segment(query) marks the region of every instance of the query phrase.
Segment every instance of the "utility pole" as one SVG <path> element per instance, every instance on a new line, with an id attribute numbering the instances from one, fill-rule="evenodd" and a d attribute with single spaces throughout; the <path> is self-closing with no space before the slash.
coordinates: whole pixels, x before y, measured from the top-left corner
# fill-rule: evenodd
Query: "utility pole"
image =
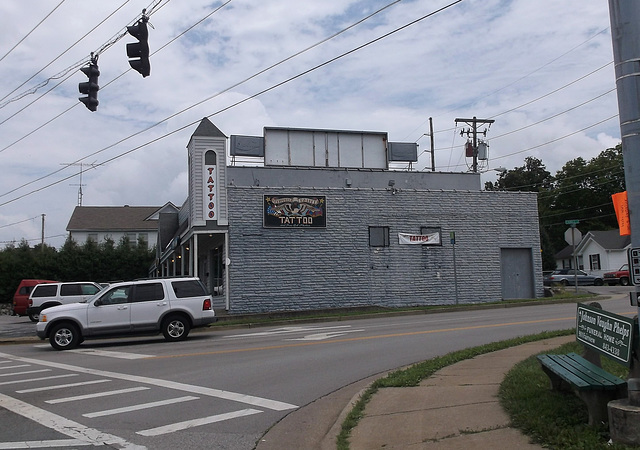
<path id="1" fill-rule="evenodd" d="M 423 136 L 430 136 L 430 143 L 431 163 L 431 170 L 435 172 L 435 162 L 434 143 L 434 139 L 433 124 L 432 117 L 429 117 L 430 131 L 429 133 L 424 133 Z"/>
<path id="2" fill-rule="evenodd" d="M 44 250 L 45 230 L 45 214 L 42 214 L 41 217 L 42 222 L 41 231 L 41 251 L 45 252 L 44 251 Z"/>
<path id="3" fill-rule="evenodd" d="M 430 132 L 430 138 L 431 158 L 431 163 L 432 171 L 435 171 L 435 164 L 434 143 L 434 139 L 433 124 L 432 117 L 429 118 Z"/>
<path id="4" fill-rule="evenodd" d="M 473 153 L 473 159 L 472 170 L 475 174 L 478 170 L 478 144 L 477 139 L 478 129 L 478 125 L 491 124 L 495 122 L 495 120 L 487 119 L 478 119 L 474 116 L 472 119 L 458 118 L 455 119 L 456 124 L 463 122 L 467 124 L 470 128 L 461 131 L 461 136 L 467 135 L 467 137 L 472 137 Z M 486 128 L 483 132 L 483 135 L 486 136 L 487 130 Z"/>

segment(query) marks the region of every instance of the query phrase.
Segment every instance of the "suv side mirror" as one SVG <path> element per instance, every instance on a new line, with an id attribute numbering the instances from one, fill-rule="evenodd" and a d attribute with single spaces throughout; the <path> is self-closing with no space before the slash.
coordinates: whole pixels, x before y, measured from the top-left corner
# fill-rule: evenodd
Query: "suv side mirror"
<path id="1" fill-rule="evenodd" d="M 101 299 L 97 299 L 94 303 L 94 306 L 101 306 L 102 304 L 102 303 Z"/>

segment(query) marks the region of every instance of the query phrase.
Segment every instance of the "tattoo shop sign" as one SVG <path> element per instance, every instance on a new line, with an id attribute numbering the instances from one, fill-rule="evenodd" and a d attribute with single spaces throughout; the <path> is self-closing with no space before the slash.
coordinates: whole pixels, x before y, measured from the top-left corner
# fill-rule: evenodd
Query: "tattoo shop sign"
<path id="1" fill-rule="evenodd" d="M 628 366 L 630 365 L 632 350 L 634 321 L 632 319 L 614 314 L 609 312 L 580 303 L 577 307 L 576 328 L 576 337 L 579 342 L 601 353 L 610 358 Z"/>
<path id="2" fill-rule="evenodd" d="M 300 227 L 315 228 L 326 228 L 326 196 L 314 196 L 264 195 L 264 201 L 263 226 L 266 228 L 296 228 Z"/>
<path id="3" fill-rule="evenodd" d="M 417 234 L 398 233 L 399 244 L 410 245 L 441 245 L 441 239 L 439 230 L 434 232 L 416 235 Z"/>

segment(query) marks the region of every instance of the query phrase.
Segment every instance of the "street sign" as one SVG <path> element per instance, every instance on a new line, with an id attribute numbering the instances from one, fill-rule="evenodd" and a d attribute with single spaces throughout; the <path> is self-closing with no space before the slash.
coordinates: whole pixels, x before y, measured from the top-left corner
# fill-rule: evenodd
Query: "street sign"
<path id="1" fill-rule="evenodd" d="M 630 280 L 632 285 L 640 285 L 640 248 L 632 248 L 628 250 L 628 262 L 629 266 Z"/>
<path id="2" fill-rule="evenodd" d="M 581 220 L 573 219 L 571 220 L 565 220 L 565 224 L 574 226 L 578 224 L 580 221 Z"/>
<path id="3" fill-rule="evenodd" d="M 576 339 L 585 345 L 629 367 L 630 365 L 632 350 L 634 321 L 632 319 L 614 314 L 597 308 L 591 307 L 585 304 L 578 304 L 577 308 L 576 327 Z"/>
<path id="4" fill-rule="evenodd" d="M 582 234 L 577 228 L 571 227 L 565 231 L 564 236 L 566 242 L 570 245 L 577 246 L 582 239 Z"/>

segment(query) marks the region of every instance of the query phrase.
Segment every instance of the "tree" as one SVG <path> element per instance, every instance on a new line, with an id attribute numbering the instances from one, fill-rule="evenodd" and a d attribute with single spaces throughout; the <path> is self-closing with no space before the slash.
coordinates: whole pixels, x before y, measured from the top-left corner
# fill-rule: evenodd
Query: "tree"
<path id="1" fill-rule="evenodd" d="M 524 165 L 501 173 L 495 183 L 488 182 L 484 185 L 486 190 L 502 190 L 519 191 L 538 192 L 538 210 L 539 216 L 542 216 L 550 210 L 547 193 L 553 188 L 554 183 L 554 179 L 541 160 L 533 157 L 526 157 Z M 541 222 L 540 231 L 540 235 L 543 269 L 548 270 L 555 268 L 555 252 L 550 237 Z"/>
<path id="2" fill-rule="evenodd" d="M 621 143 L 614 148 L 607 149 L 589 161 L 579 157 L 566 163 L 561 170 L 556 173 L 554 189 L 545 194 L 545 201 L 551 206 L 546 214 L 542 214 L 540 219 L 551 238 L 552 244 L 559 252 L 566 244 L 563 236 L 566 229 L 565 220 L 579 220 L 584 231 L 617 229 L 618 225 L 613 206 L 611 195 L 625 190 L 624 166 Z"/>

